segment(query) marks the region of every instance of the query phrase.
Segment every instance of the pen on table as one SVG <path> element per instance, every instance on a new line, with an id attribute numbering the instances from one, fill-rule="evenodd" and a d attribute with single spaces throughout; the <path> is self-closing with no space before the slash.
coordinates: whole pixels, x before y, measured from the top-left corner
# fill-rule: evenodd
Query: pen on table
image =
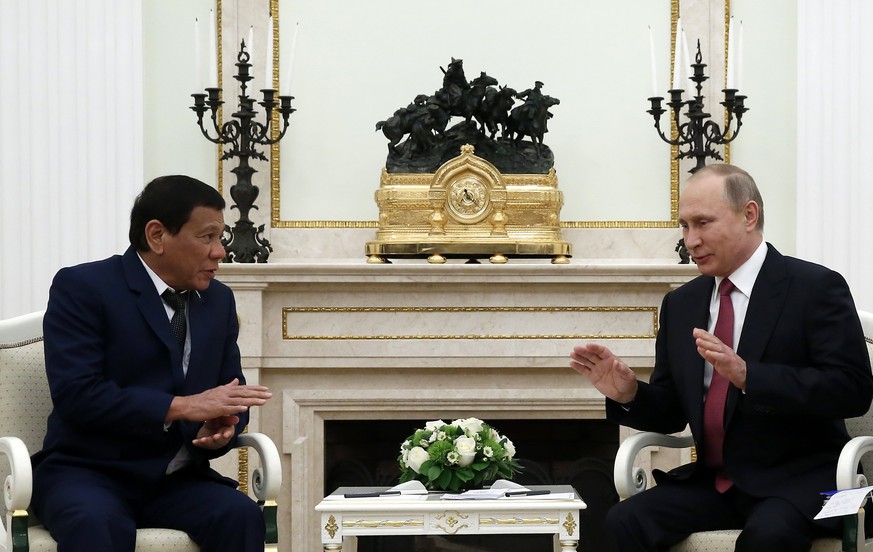
<path id="1" fill-rule="evenodd" d="M 505 497 L 522 496 L 545 495 L 550 494 L 550 490 L 536 490 L 532 491 L 510 491 L 505 493 Z"/>
<path id="2" fill-rule="evenodd" d="M 349 493 L 343 494 L 344 498 L 373 498 L 377 497 L 397 495 L 401 495 L 401 491 L 382 491 L 380 492 L 373 492 L 353 493 Z"/>

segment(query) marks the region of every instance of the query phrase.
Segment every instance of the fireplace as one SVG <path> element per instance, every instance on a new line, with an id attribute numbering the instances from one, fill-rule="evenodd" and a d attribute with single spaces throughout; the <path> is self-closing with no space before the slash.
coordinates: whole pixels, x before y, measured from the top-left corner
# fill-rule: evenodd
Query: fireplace
<path id="1" fill-rule="evenodd" d="M 526 469 L 513 480 L 524 485 L 572 484 L 588 506 L 581 514 L 580 551 L 604 550 L 606 546 L 602 529 L 606 509 L 619 500 L 612 482 L 612 465 L 619 442 L 619 428 L 606 420 L 550 420 L 502 419 L 493 421 L 494 427 L 512 439 L 518 451 L 518 460 Z M 325 423 L 325 451 L 324 455 L 325 495 L 342 486 L 390 486 L 397 483 L 399 472 L 396 460 L 400 443 L 417 428 L 423 427 L 423 419 L 411 420 L 338 420 Z M 424 537 L 359 538 L 358 552 L 406 552 L 410 550 L 434 552 L 502 552 L 521 549 L 533 552 L 547 552 L 553 549 L 552 537 L 547 535 L 494 535 L 485 537 L 452 538 Z"/>
<path id="2" fill-rule="evenodd" d="M 301 552 L 319 549 L 320 520 L 313 508 L 332 488 L 341 484 L 393 484 L 400 442 L 425 420 L 475 417 L 488 421 L 512 439 L 528 468 L 521 482 L 571 483 L 590 507 L 581 516 L 583 550 L 598 550 L 599 515 L 616 499 L 610 475 L 616 447 L 630 431 L 606 423 L 603 397 L 568 366 L 568 356 L 574 344 L 596 340 L 608 346 L 645 380 L 651 372 L 658 307 L 665 292 L 687 280 L 697 269 L 672 263 L 589 262 L 559 266 L 536 264 L 482 265 L 401 263 L 371 266 L 361 262 L 231 265 L 222 267 L 221 278 L 234 289 L 241 323 L 240 343 L 247 380 L 269 386 L 275 395 L 264 407 L 252 410 L 251 428 L 273 437 L 282 454 L 283 482 L 279 500 L 280 552 Z M 418 551 L 520 549 L 452 538 L 450 542 L 415 543 L 405 549 Z M 360 436 L 375 426 L 386 438 L 379 448 L 360 447 Z M 668 452 L 643 456 L 643 467 L 649 467 Z M 524 545 L 525 550 L 550 550 L 548 543 Z"/>

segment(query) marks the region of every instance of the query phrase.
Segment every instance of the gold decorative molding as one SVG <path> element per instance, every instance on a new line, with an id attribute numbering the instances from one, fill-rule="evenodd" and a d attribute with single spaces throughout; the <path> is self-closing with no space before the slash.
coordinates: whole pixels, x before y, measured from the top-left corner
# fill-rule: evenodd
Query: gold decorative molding
<path id="1" fill-rule="evenodd" d="M 635 307 L 631 306 L 597 307 L 584 306 L 572 307 L 539 306 L 519 307 L 435 307 L 282 307 L 282 323 L 283 339 L 288 340 L 446 340 L 450 339 L 465 340 L 488 339 L 642 339 L 656 338 L 658 307 Z M 473 334 L 374 335 L 291 335 L 288 330 L 288 316 L 299 314 L 319 314 L 323 313 L 338 314 L 395 313 L 479 313 L 477 312 L 500 313 L 521 313 L 542 312 L 555 313 L 572 312 L 576 313 L 587 312 L 630 312 L 647 313 L 651 314 L 652 328 L 650 333 L 636 334 Z"/>
<path id="2" fill-rule="evenodd" d="M 335 538 L 336 534 L 340 527 L 336 524 L 336 519 L 334 515 L 330 515 L 326 524 L 325 529 L 331 538 Z"/>
<path id="3" fill-rule="evenodd" d="M 384 527 L 398 528 L 403 527 L 423 527 L 425 522 L 421 519 L 391 520 L 374 520 L 361 519 L 357 520 L 343 520 L 342 524 L 343 528 L 368 528 L 368 529 Z M 331 533 L 331 537 L 335 536 Z"/>
<path id="4" fill-rule="evenodd" d="M 517 517 L 507 518 L 481 517 L 479 521 L 479 525 L 557 525 L 560 519 L 554 518 L 541 517 L 535 518 L 523 518 Z"/>
<path id="5" fill-rule="evenodd" d="M 724 79 L 723 81 L 725 84 L 724 88 L 727 88 L 728 51 L 730 17 L 730 0 L 724 0 L 724 23 L 725 27 L 724 38 Z M 724 163 L 730 163 L 730 157 L 731 143 L 729 142 L 724 145 Z M 730 113 L 728 109 L 724 107 L 724 128 L 727 128 L 730 120 Z"/>
<path id="6" fill-rule="evenodd" d="M 568 535 L 572 536 L 576 530 L 577 524 L 572 514 L 573 513 L 568 513 L 564 522 L 563 525 Z"/>
<path id="7" fill-rule="evenodd" d="M 311 229 L 315 228 L 328 229 L 352 229 L 379 228 L 379 221 L 281 220 L 280 153 L 280 143 L 271 146 L 271 167 L 270 171 L 271 187 L 271 228 Z M 670 219 L 665 221 L 559 221 L 560 228 L 590 228 L 594 229 L 617 228 L 643 229 L 652 228 L 678 228 L 679 163 L 676 158 L 679 149 L 673 145 L 670 149 L 671 156 L 669 177 L 670 195 Z M 675 41 L 675 31 L 679 13 L 680 0 L 670 0 L 671 34 L 671 68 Z M 274 54 L 278 60 L 279 31 L 279 19 L 278 0 L 270 0 L 270 11 L 274 18 L 274 42 Z M 673 136 L 678 131 L 671 122 Z M 219 186 L 221 186 L 221 170 L 219 170 Z M 221 0 L 215 0 L 220 4 Z"/>
<path id="8" fill-rule="evenodd" d="M 446 534 L 453 535 L 464 529 L 469 528 L 469 525 L 465 521 L 469 519 L 469 515 L 461 513 L 457 511 L 447 511 L 441 514 L 435 514 L 434 518 L 436 522 L 435 527 L 443 530 Z M 441 524 L 445 522 L 445 526 Z"/>

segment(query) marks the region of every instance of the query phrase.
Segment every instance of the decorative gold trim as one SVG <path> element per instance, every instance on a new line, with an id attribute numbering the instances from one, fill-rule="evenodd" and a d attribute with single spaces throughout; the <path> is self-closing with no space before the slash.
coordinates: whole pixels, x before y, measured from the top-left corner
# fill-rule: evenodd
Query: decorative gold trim
<path id="1" fill-rule="evenodd" d="M 577 525 L 572 514 L 573 513 L 568 512 L 567 516 L 563 524 L 563 526 L 567 532 L 567 534 L 572 536 L 576 529 Z"/>
<path id="2" fill-rule="evenodd" d="M 398 528 L 401 527 L 423 527 L 425 522 L 421 519 L 393 520 L 365 520 L 343 520 L 342 524 L 343 528 L 366 528 L 370 529 L 384 527 Z M 334 519 L 332 515 L 330 519 Z M 332 539 L 335 535 L 331 535 Z"/>
<path id="3" fill-rule="evenodd" d="M 283 339 L 288 340 L 421 340 L 528 339 L 646 339 L 656 338 L 658 307 L 553 307 L 548 307 L 282 307 L 282 325 Z M 454 313 L 491 312 L 497 313 L 518 312 L 633 312 L 651 313 L 652 318 L 652 333 L 615 335 L 609 334 L 496 334 L 422 335 L 291 335 L 288 331 L 288 315 L 293 314 L 336 313 Z"/>
<path id="4" fill-rule="evenodd" d="M 270 173 L 271 183 L 271 228 L 309 229 L 313 228 L 334 229 L 352 229 L 379 228 L 378 221 L 349 221 L 305 220 L 291 221 L 281 220 L 280 173 L 280 144 L 276 143 L 271 149 L 271 169 Z M 613 228 L 678 228 L 679 173 L 679 162 L 675 159 L 678 153 L 678 147 L 670 146 L 670 220 L 664 221 L 564 221 L 559 224 L 563 228 L 592 228 L 596 229 Z M 679 11 L 680 0 L 671 0 L 671 68 L 675 41 L 675 32 Z M 274 54 L 278 60 L 279 27 L 278 0 L 270 0 L 274 23 L 275 33 Z M 671 122 L 671 132 L 675 136 L 677 130 Z"/>
<path id="5" fill-rule="evenodd" d="M 237 447 L 238 461 L 237 473 L 238 481 L 238 490 L 244 494 L 248 495 L 249 491 L 249 487 L 248 483 L 249 479 L 249 460 L 248 447 Z M 248 433 L 248 427 L 246 426 L 242 433 Z"/>
<path id="6" fill-rule="evenodd" d="M 218 87 L 222 88 L 223 68 L 222 57 L 223 47 L 222 43 L 223 39 L 222 26 L 223 11 L 222 8 L 222 0 L 215 0 L 216 6 L 216 27 L 217 53 Z M 219 193 L 223 195 L 223 162 L 222 158 L 223 152 L 223 146 L 220 144 L 216 144 L 217 156 L 217 188 Z M 223 124 L 223 105 L 219 105 L 217 115 L 217 120 L 220 129 Z"/>
<path id="7" fill-rule="evenodd" d="M 328 519 L 328 521 L 325 525 L 325 531 L 329 534 L 330 538 L 334 538 L 340 527 L 337 525 L 335 516 L 331 514 Z"/>
<path id="8" fill-rule="evenodd" d="M 461 513 L 458 511 L 447 511 L 441 514 L 434 514 L 434 519 L 436 520 L 435 527 L 441 529 L 448 535 L 454 535 L 464 529 L 469 528 L 469 526 L 465 521 L 469 519 L 469 515 Z M 448 526 L 442 526 L 442 521 Z"/>
<path id="9" fill-rule="evenodd" d="M 518 517 L 508 518 L 480 517 L 479 524 L 482 525 L 556 525 L 559 523 L 559 519 L 542 517 L 538 518 L 520 518 Z"/>
<path id="10" fill-rule="evenodd" d="M 725 0 L 724 11 L 724 66 L 724 88 L 727 88 L 728 53 L 728 43 L 730 20 L 730 0 Z M 730 157 L 731 143 L 724 144 L 724 159 L 725 163 L 730 163 Z M 724 107 L 724 127 L 726 128 L 729 121 L 729 110 Z"/>

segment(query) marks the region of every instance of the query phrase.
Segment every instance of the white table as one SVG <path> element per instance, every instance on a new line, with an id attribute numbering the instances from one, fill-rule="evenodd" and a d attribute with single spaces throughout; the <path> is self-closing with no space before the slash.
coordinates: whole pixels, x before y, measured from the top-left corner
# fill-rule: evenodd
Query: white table
<path id="1" fill-rule="evenodd" d="M 577 548 L 580 532 L 580 512 L 586 505 L 571 486 L 561 485 L 529 486 L 533 490 L 549 490 L 553 493 L 573 493 L 573 500 L 525 498 L 474 500 L 441 500 L 442 493 L 430 493 L 424 501 L 413 498 L 335 498 L 349 493 L 385 491 L 386 487 L 341 487 L 314 507 L 321 517 L 321 541 L 325 552 L 342 551 L 344 537 L 417 535 L 557 534 L 561 552 L 573 552 Z"/>

